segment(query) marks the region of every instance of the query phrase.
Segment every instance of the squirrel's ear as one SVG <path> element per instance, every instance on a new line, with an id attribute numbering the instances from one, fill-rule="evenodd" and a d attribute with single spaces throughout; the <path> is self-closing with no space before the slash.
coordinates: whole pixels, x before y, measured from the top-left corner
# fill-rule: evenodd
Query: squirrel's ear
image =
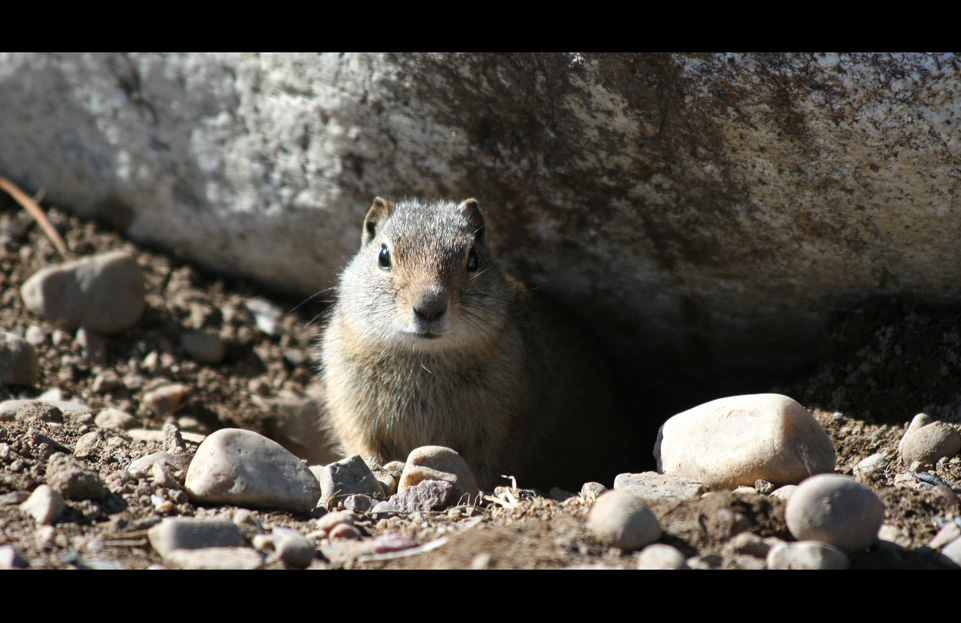
<path id="1" fill-rule="evenodd" d="M 364 221 L 362 236 L 362 245 L 365 245 L 375 238 L 383 222 L 393 209 L 393 204 L 389 201 L 380 197 L 376 197 L 373 201 L 372 205 L 367 214 Z"/>
<path id="2" fill-rule="evenodd" d="M 465 200 L 459 205 L 459 209 L 467 216 L 469 220 L 474 226 L 475 239 L 480 243 L 483 239 L 484 230 L 485 226 L 484 219 L 480 210 L 478 200 L 471 198 Z"/>

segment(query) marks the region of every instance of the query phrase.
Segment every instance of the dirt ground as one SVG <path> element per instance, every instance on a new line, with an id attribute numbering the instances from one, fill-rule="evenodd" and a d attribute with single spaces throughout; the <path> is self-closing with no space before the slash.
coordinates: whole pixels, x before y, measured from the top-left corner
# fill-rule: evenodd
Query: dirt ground
<path id="1" fill-rule="evenodd" d="M 48 338 L 38 350 L 41 370 L 35 386 L 0 387 L 0 400 L 33 396 L 57 387 L 65 400 L 79 400 L 95 410 L 112 406 L 136 416 L 143 428 L 158 430 L 171 421 L 183 431 L 205 434 L 226 426 L 246 427 L 279 439 L 292 434 L 265 402 L 282 395 L 304 395 L 314 377 L 313 348 L 324 296 L 308 303 L 267 296 L 261 289 L 208 275 L 167 255 L 138 246 L 108 229 L 51 208 L 46 213 L 67 242 L 72 258 L 121 248 L 135 254 L 147 278 L 147 312 L 134 328 L 104 339 L 104 352 L 92 358 L 73 337 L 24 309 L 19 293 L 22 282 L 39 269 L 64 261 L 32 220 L 12 199 L 0 196 L 0 328 L 23 335 L 30 325 L 40 326 Z M 873 300 L 837 315 L 820 364 L 792 384 L 768 389 L 790 395 L 809 408 L 830 434 L 838 453 L 838 472 L 850 474 L 857 461 L 880 451 L 893 463 L 866 483 L 884 500 L 897 545 L 887 542 L 852 560 L 852 568 L 948 568 L 954 565 L 925 546 L 945 522 L 959 515 L 961 459 L 943 460 L 934 471 L 949 487 L 931 487 L 908 475 L 898 460 L 897 444 L 911 417 L 922 411 L 956 425 L 961 424 L 961 311 L 930 308 L 895 300 Z M 16 492 L 29 492 L 44 481 L 47 462 L 60 445 L 73 448 L 82 434 L 93 429 L 91 417 L 65 416 L 61 422 L 37 419 L 0 421 L 0 441 L 13 450 L 0 458 L 0 545 L 12 544 L 33 568 L 144 568 L 162 562 L 146 541 L 146 530 L 166 516 L 231 517 L 236 507 L 196 507 L 181 489 L 163 487 L 124 471 L 132 460 L 161 449 L 161 442 L 126 433 L 110 433 L 86 463 L 95 468 L 112 493 L 102 501 L 68 501 L 68 509 L 53 529 L 39 529 L 32 517 L 19 510 Z M 502 496 L 482 507 L 466 507 L 378 520 L 362 516 L 359 525 L 367 537 L 401 532 L 421 546 L 398 555 L 373 555 L 363 544 L 370 539 L 322 545 L 315 568 L 457 568 L 526 569 L 598 566 L 635 568 L 637 554 L 604 546 L 587 533 L 583 520 L 591 501 L 575 496 L 538 497 L 519 493 L 513 498 Z M 653 507 L 668 533 L 663 540 L 693 557 L 688 563 L 694 568 L 758 568 L 764 560 L 732 553 L 727 545 L 740 530 L 790 540 L 783 521 L 783 503 L 765 496 L 723 492 L 700 500 Z M 224 362 L 212 366 L 189 359 L 176 340 L 182 330 L 200 328 L 218 333 L 228 346 Z M 164 381 L 182 383 L 189 391 L 175 414 L 155 414 L 142 401 L 144 394 Z M 245 305 L 252 297 L 266 298 L 282 311 L 282 331 L 272 337 L 257 328 Z M 266 529 L 282 525 L 310 534 L 319 515 L 253 510 Z M 113 371 L 122 382 L 112 389 L 102 382 L 104 371 Z"/>

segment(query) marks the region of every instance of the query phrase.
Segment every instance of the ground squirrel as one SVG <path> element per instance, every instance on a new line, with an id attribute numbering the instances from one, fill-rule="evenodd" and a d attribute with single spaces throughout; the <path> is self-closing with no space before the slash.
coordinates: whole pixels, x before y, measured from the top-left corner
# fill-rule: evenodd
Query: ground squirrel
<path id="1" fill-rule="evenodd" d="M 411 450 L 422 445 L 441 445 L 455 449 L 467 460 L 483 489 L 506 483 L 500 475 L 517 476 L 519 486 L 578 486 L 589 479 L 613 478 L 616 461 L 625 454 L 627 436 L 616 420 L 611 377 L 594 344 L 566 314 L 498 269 L 487 247 L 483 216 L 475 199 L 460 202 L 405 200 L 394 203 L 377 197 L 363 222 L 361 249 L 341 274 L 337 299 L 322 339 L 323 418 L 346 454 L 375 458 L 380 461 L 405 460 Z"/>

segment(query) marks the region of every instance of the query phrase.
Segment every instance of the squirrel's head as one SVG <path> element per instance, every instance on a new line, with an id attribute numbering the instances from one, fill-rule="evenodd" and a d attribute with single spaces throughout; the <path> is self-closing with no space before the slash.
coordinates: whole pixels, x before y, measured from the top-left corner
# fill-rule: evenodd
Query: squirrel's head
<path id="1" fill-rule="evenodd" d="M 504 321 L 507 303 L 505 280 L 487 249 L 484 219 L 476 200 L 426 202 L 415 199 L 405 199 L 395 203 L 378 197 L 373 202 L 364 220 L 360 251 L 345 271 L 341 283 L 340 300 L 352 326 L 372 338 L 390 345 L 426 350 L 461 348 L 476 342 L 493 340 Z"/>

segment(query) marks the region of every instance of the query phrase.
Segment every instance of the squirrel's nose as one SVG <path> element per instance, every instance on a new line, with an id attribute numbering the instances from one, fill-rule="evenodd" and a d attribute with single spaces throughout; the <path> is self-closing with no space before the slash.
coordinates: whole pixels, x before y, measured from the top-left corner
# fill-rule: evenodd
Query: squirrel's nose
<path id="1" fill-rule="evenodd" d="M 419 320 L 426 322 L 432 322 L 440 318 L 447 311 L 448 305 L 448 295 L 444 290 L 437 288 L 426 288 L 415 296 L 412 302 L 412 308 L 415 315 Z"/>

